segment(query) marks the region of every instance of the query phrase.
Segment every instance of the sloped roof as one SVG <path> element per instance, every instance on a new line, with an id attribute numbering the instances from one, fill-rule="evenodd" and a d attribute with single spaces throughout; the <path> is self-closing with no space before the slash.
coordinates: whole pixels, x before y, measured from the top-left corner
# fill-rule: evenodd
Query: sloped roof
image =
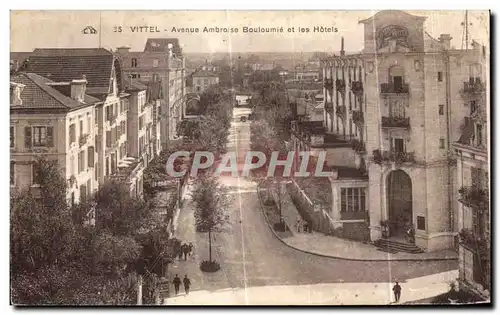
<path id="1" fill-rule="evenodd" d="M 201 70 L 203 71 L 198 71 L 192 74 L 193 77 L 218 77 L 218 74 L 214 72 L 206 71 Z"/>
<path id="2" fill-rule="evenodd" d="M 42 108 L 47 109 L 62 109 L 71 110 L 95 104 L 100 100 L 89 95 L 85 95 L 84 103 L 81 103 L 67 96 L 48 84 L 49 83 L 55 83 L 53 81 L 33 73 L 21 73 L 10 77 L 12 82 L 19 83 L 25 86 L 21 94 L 22 105 L 13 107 L 15 108 L 30 109 L 38 109 Z"/>
<path id="3" fill-rule="evenodd" d="M 179 56 L 182 54 L 182 50 L 180 46 L 178 38 L 148 38 L 147 43 L 146 41 L 144 52 L 167 52 L 169 51 L 168 47 L 168 43 L 173 45 L 172 49 L 173 53 L 174 53 Z"/>
<path id="4" fill-rule="evenodd" d="M 73 79 L 83 77 L 84 74 L 88 82 L 88 87 L 90 91 L 94 88 L 100 88 L 104 93 L 109 90 L 112 71 L 115 60 L 113 54 L 108 50 L 101 48 L 77 48 L 75 49 L 35 49 L 29 60 L 29 71 L 58 82 L 69 82 Z M 119 69 L 116 70 L 118 75 Z"/>

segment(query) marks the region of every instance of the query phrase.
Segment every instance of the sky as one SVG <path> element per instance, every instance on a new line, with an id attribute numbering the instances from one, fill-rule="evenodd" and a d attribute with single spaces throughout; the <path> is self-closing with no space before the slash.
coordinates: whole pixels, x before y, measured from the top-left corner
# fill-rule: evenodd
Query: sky
<path id="1" fill-rule="evenodd" d="M 363 47 L 363 25 L 357 22 L 373 15 L 377 11 L 357 11 L 350 11 L 11 11 L 11 51 L 31 51 L 35 48 L 65 48 L 100 47 L 115 49 L 120 46 L 131 47 L 131 51 L 142 51 L 147 38 L 175 37 L 179 39 L 184 52 L 192 53 L 235 52 L 310 52 L 314 51 L 335 52 L 340 50 L 341 37 L 345 37 L 345 50 L 349 52 L 360 51 Z M 411 14 L 427 17 L 424 27 L 430 35 L 437 38 L 442 32 L 453 36 L 452 47 L 461 48 L 463 29 L 460 23 L 464 21 L 465 11 L 405 11 Z M 487 11 L 469 11 L 470 33 L 472 38 L 485 45 L 489 44 L 489 16 Z M 272 27 L 283 28 L 283 33 L 260 34 L 250 33 L 243 33 L 243 26 L 254 27 Z M 238 28 L 239 32 L 226 34 L 202 33 L 203 27 L 221 27 Z M 147 25 L 161 32 L 145 33 L 132 32 L 130 27 Z M 172 27 L 183 28 L 199 28 L 200 33 L 172 33 Z M 99 34 L 89 35 L 83 34 L 82 30 L 89 25 L 98 30 Z M 315 26 L 333 29 L 337 27 L 337 32 L 311 32 Z M 299 28 L 309 28 L 310 32 L 299 32 Z M 293 27 L 295 32 L 288 32 Z"/>

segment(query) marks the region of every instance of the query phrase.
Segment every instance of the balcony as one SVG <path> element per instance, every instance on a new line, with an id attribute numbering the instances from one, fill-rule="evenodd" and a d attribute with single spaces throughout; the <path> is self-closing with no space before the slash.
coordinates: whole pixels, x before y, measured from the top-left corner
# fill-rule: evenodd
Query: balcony
<path id="1" fill-rule="evenodd" d="M 89 137 L 89 134 L 82 134 L 79 138 L 79 145 L 80 147 L 84 146 L 87 142 Z"/>
<path id="2" fill-rule="evenodd" d="M 481 78 L 470 78 L 469 81 L 463 82 L 463 87 L 460 92 L 463 98 L 464 97 L 468 97 L 477 95 L 482 93 L 485 92 L 485 88 L 483 84 L 480 79 Z"/>
<path id="3" fill-rule="evenodd" d="M 117 115 L 109 115 L 109 116 L 106 121 L 108 122 L 110 126 L 116 123 Z"/>
<path id="4" fill-rule="evenodd" d="M 367 153 L 366 152 L 365 144 L 361 141 L 357 139 L 353 139 L 351 140 L 350 141 L 351 145 L 353 150 L 358 153 L 361 154 Z"/>
<path id="5" fill-rule="evenodd" d="M 335 83 L 337 91 L 340 91 L 338 92 L 344 93 L 346 88 L 345 80 L 341 79 L 337 79 Z"/>
<path id="6" fill-rule="evenodd" d="M 359 96 L 363 94 L 363 85 L 361 81 L 353 81 L 351 84 L 351 90 L 354 95 Z"/>
<path id="7" fill-rule="evenodd" d="M 459 233 L 459 238 L 460 244 L 466 247 L 470 250 L 477 253 L 483 257 L 488 256 L 489 252 L 488 240 L 483 236 L 473 232 L 471 229 L 463 228 Z"/>
<path id="8" fill-rule="evenodd" d="M 401 94 L 409 94 L 409 85 L 407 84 L 401 84 L 387 83 L 384 83 L 380 84 L 380 92 L 382 95 Z"/>
<path id="9" fill-rule="evenodd" d="M 477 209 L 482 210 L 488 209 L 489 203 L 488 192 L 486 189 L 482 189 L 475 186 L 464 186 L 459 189 L 460 198 L 459 199 L 460 202 L 469 207 Z"/>
<path id="10" fill-rule="evenodd" d="M 377 149 L 373 151 L 373 159 L 375 163 L 380 164 L 389 162 L 393 162 L 397 164 L 410 163 L 415 163 L 414 152 L 400 152 L 392 150 L 390 151 L 386 150 L 382 151 Z"/>
<path id="11" fill-rule="evenodd" d="M 362 125 L 364 122 L 364 113 L 360 110 L 353 110 L 352 113 L 352 119 L 354 123 L 358 125 Z"/>
<path id="12" fill-rule="evenodd" d="M 382 119 L 382 127 L 385 128 L 410 128 L 410 118 L 408 117 L 388 116 L 383 116 Z"/>
<path id="13" fill-rule="evenodd" d="M 325 79 L 324 82 L 324 87 L 328 90 L 329 90 L 333 89 L 333 79 Z"/>
<path id="14" fill-rule="evenodd" d="M 346 107 L 343 105 L 337 105 L 336 108 L 336 113 L 339 117 L 344 118 L 345 118 L 346 112 Z"/>

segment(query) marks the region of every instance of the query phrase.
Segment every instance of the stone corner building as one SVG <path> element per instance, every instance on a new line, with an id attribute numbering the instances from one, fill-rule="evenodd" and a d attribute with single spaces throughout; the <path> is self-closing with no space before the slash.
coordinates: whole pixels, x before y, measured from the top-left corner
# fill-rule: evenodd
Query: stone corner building
<path id="1" fill-rule="evenodd" d="M 489 49 L 475 42 L 466 49 L 455 49 L 450 46 L 451 36 L 445 33 L 434 39 L 423 29 L 426 18 L 399 11 L 381 11 L 360 23 L 364 25 L 364 48 L 359 54 L 345 55 L 343 38 L 341 53 L 322 60 L 324 105 L 324 118 L 320 121 L 301 119 L 292 125 L 295 150 L 309 150 L 313 156 L 320 151 L 327 150 L 327 166 L 334 171 L 335 176 L 331 178 L 333 200 L 328 216 L 332 228 L 340 227 L 352 235 L 364 235 L 366 241 L 378 242 L 382 240 L 405 243 L 408 229 L 412 226 L 415 232 L 415 247 L 425 251 L 460 248 L 461 278 L 473 283 L 481 283 L 480 289 L 489 287 L 489 262 L 478 251 L 489 252 L 488 155 L 487 127 L 489 102 L 487 95 L 489 80 Z M 483 251 L 481 242 L 487 244 Z"/>

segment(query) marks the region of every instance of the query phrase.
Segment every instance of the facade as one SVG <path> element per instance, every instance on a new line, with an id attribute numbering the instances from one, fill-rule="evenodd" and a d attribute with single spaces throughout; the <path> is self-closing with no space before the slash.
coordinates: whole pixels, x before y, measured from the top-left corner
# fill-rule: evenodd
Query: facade
<path id="1" fill-rule="evenodd" d="M 86 93 L 98 99 L 100 103 L 96 106 L 94 114 L 96 118 L 93 127 L 96 132 L 97 167 L 95 171 L 98 181 L 101 185 L 107 179 L 121 179 L 129 185 L 131 194 L 135 196 L 138 189 L 134 186 L 140 180 L 141 174 L 133 170 L 140 167 L 133 157 L 128 156 L 127 131 L 127 116 L 130 94 L 125 93 L 120 62 L 110 51 L 100 48 L 98 49 L 35 49 L 30 58 L 28 70 L 58 82 L 66 82 L 76 77 L 85 77 L 87 81 Z"/>
<path id="2" fill-rule="evenodd" d="M 98 187 L 98 155 L 95 144 L 97 133 L 95 126 L 97 118 L 95 108 L 102 103 L 99 99 L 86 94 L 87 80 L 76 77 L 68 82 L 56 82 L 32 73 L 19 73 L 11 76 L 10 91 L 10 148 L 11 152 L 10 169 L 10 184 L 13 189 L 36 189 L 39 180 L 34 162 L 39 156 L 49 160 L 56 161 L 68 183 L 67 197 L 70 204 L 78 203 L 94 192 Z"/>
<path id="3" fill-rule="evenodd" d="M 490 255 L 491 225 L 489 199 L 489 177 L 488 130 L 489 122 L 487 112 L 490 107 L 489 99 L 486 91 L 489 83 L 489 67 L 486 61 L 488 57 L 483 54 L 479 46 L 475 45 L 469 53 L 462 57 L 463 71 L 465 75 L 460 95 L 465 110 L 460 138 L 453 145 L 457 159 L 456 184 L 458 203 L 457 215 L 458 219 L 457 231 L 459 232 L 459 280 L 463 287 L 476 293 L 485 298 L 490 298 L 491 282 L 491 259 Z"/>
<path id="4" fill-rule="evenodd" d="M 464 102 L 460 93 L 464 88 L 464 82 L 468 82 L 472 65 L 481 65 L 472 71 L 487 71 L 485 48 L 476 45 L 473 50 L 457 50 L 450 47 L 451 36 L 444 34 L 435 39 L 425 32 L 423 25 L 426 18 L 415 16 L 399 11 L 381 11 L 371 18 L 360 22 L 365 26 L 365 47 L 360 54 L 345 56 L 343 38 L 341 54 L 322 60 L 324 87 L 324 117 L 320 128 L 317 122 L 296 122 L 295 147 L 311 150 L 313 154 L 320 150 L 327 150 L 327 163 L 336 175 L 331 179 L 333 202 L 330 214 L 332 227 L 347 229 L 352 225 L 359 229 L 362 222 L 366 223 L 361 232 L 372 241 L 383 239 L 406 242 L 407 231 L 414 228 L 414 246 L 426 251 L 457 248 L 456 236 L 459 230 L 457 168 L 452 144 L 460 138 L 464 118 L 470 114 L 471 103 Z M 469 56 L 481 56 L 482 61 L 471 64 Z"/>
<path id="5" fill-rule="evenodd" d="M 169 142 L 177 139 L 177 126 L 185 115 L 186 89 L 186 76 L 185 63 L 179 43 L 178 39 L 166 38 L 159 38 L 155 39 L 148 39 L 144 51 L 140 52 L 133 52 L 127 47 L 120 47 L 116 50 L 116 54 L 122 63 L 124 76 L 128 78 L 135 79 L 146 85 L 150 82 L 161 82 L 162 96 L 159 123 L 161 131 L 160 136 L 160 141 L 161 147 L 158 152 L 167 147 Z"/>
<path id="6" fill-rule="evenodd" d="M 192 74 L 193 88 L 193 92 L 196 93 L 200 94 L 210 86 L 213 85 L 217 85 L 219 82 L 219 78 L 217 74 L 213 71 L 202 70 Z"/>

